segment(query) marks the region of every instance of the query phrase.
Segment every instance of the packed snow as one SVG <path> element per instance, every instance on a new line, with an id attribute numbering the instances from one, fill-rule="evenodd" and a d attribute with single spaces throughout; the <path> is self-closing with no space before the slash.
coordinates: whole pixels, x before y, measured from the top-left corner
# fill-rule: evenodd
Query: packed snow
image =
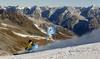
<path id="1" fill-rule="evenodd" d="M 35 52 L 31 53 L 17 55 L 9 56 L 0 57 L 0 59 L 100 59 L 100 38 L 99 40 L 100 36 L 100 29 L 97 29 L 93 31 L 92 32 L 82 36 L 83 37 L 74 37 L 73 39 L 65 40 L 60 41 L 60 40 L 57 41 L 52 44 L 49 44 L 45 46 L 42 46 L 35 50 Z"/>

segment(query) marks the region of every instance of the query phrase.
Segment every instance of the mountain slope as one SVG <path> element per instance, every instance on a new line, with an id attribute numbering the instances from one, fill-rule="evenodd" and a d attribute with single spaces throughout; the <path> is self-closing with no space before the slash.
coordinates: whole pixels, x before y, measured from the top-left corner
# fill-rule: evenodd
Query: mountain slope
<path id="1" fill-rule="evenodd" d="M 53 24 L 48 21 L 45 21 L 47 20 L 41 17 L 42 21 L 46 23 L 42 23 L 40 24 L 39 19 L 35 19 L 36 18 L 32 17 L 34 19 L 29 19 L 26 15 L 23 15 L 19 13 L 13 11 L 9 11 L 2 9 L 0 11 L 0 43 L 1 41 L 0 50 L 0 55 L 3 56 L 8 55 L 12 55 L 16 53 L 21 50 L 25 49 L 25 48 L 28 44 L 28 40 L 30 40 L 30 39 L 37 42 L 39 45 L 39 46 L 46 45 L 46 28 L 45 24 L 48 23 L 50 23 L 52 26 Z M 57 34 L 57 39 L 59 39 L 72 38 L 73 34 L 74 35 L 76 34 L 70 31 L 65 29 L 66 32 L 69 33 L 70 33 L 70 35 L 68 34 L 61 35 L 58 30 L 56 33 L 57 33 L 56 36 Z M 50 37 L 48 42 L 51 43 L 49 42 L 53 42 L 54 36 L 54 35 Z M 40 25 L 44 25 L 42 26 L 40 26 Z M 51 37 L 52 39 L 52 40 L 50 39 Z M 63 27 L 62 30 L 64 29 Z M 45 31 L 40 31 L 43 30 Z M 39 25 L 38 27 L 37 25 L 38 25 Z M 68 31 L 70 32 L 67 32 Z"/>
<path id="2" fill-rule="evenodd" d="M 88 59 L 86 58 L 91 59 L 100 59 L 100 39 L 99 41 L 100 35 L 99 37 L 100 33 L 100 29 L 96 29 L 98 30 L 95 30 L 88 34 L 84 35 L 83 36 L 78 38 L 76 36 L 74 39 L 61 41 L 57 41 L 53 44 L 50 44 L 46 46 L 40 47 L 40 48 L 36 50 L 36 52 L 25 54 L 21 55 L 17 55 L 4 57 L 0 57 L 0 58 L 7 59 L 5 58 L 10 58 L 10 59 L 14 58 L 17 59 L 15 58 L 26 59 L 32 59 L 33 58 L 38 59 L 42 59 L 40 58 L 45 59 L 67 59 L 65 58 L 70 59 Z"/>

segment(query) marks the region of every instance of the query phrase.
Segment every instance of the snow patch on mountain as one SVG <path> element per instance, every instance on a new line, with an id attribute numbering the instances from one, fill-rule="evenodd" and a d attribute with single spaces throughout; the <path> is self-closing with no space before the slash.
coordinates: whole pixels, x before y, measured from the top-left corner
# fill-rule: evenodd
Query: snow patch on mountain
<path id="1" fill-rule="evenodd" d="M 2 23 L 3 26 L 8 27 L 6 26 L 14 28 L 19 28 L 5 23 Z"/>
<path id="2" fill-rule="evenodd" d="M 9 30 L 7 28 L 1 27 L 0 28 L 0 29 L 4 29 Z"/>
<path id="3" fill-rule="evenodd" d="M 85 16 L 79 15 L 82 13 L 78 10 L 74 8 L 76 7 L 70 7 L 68 8 L 72 15 L 73 16 L 74 15 L 78 17 L 80 19 L 78 20 L 83 20 L 87 21 L 89 20 L 84 17 Z"/>
<path id="4" fill-rule="evenodd" d="M 29 37 L 34 38 L 39 40 L 40 39 L 47 39 L 44 37 L 32 35 L 29 35 L 17 33 L 13 31 L 12 30 L 13 33 L 19 36 L 24 37 Z M 9 26 L 7 27 L 17 28 L 17 29 L 19 28 L 8 24 L 3 23 L 1 24 L 6 27 Z M 47 33 L 42 29 L 40 30 L 44 33 Z M 2 29 L 8 29 L 6 28 L 0 27 Z M 39 27 L 39 29 L 40 29 L 40 28 Z"/>
<path id="5" fill-rule="evenodd" d="M 41 18 L 39 19 L 38 20 L 33 17 L 29 17 L 25 16 L 34 23 L 37 24 L 39 24 L 48 23 Z"/>
<path id="6" fill-rule="evenodd" d="M 44 30 L 44 29 L 39 27 L 39 26 L 40 25 L 34 24 L 40 31 L 46 34 L 48 33 Z"/>
<path id="7" fill-rule="evenodd" d="M 47 39 L 44 37 L 32 35 L 28 35 L 17 33 L 13 31 L 12 30 L 13 33 L 19 36 L 24 37 L 28 37 L 40 40 L 41 39 Z"/>

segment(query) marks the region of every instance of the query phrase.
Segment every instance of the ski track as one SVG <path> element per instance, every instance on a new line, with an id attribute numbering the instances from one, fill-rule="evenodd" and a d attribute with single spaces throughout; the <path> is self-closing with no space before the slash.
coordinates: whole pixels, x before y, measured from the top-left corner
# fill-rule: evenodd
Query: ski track
<path id="1" fill-rule="evenodd" d="M 32 53 L 19 55 L 5 57 L 1 57 L 0 59 L 7 59 L 5 58 L 10 59 L 100 59 L 100 41 L 99 43 L 95 43 L 83 45 L 76 46 L 63 48 L 56 49 L 43 51 L 39 52 Z"/>

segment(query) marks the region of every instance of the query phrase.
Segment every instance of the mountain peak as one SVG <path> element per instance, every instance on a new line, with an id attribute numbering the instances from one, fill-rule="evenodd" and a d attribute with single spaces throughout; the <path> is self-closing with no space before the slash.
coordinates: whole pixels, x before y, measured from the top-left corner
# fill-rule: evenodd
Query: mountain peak
<path id="1" fill-rule="evenodd" d="M 95 7 L 97 5 L 94 4 L 91 6 Z"/>
<path id="2" fill-rule="evenodd" d="M 20 7 L 20 5 L 15 6 L 18 7 Z"/>
<path id="3" fill-rule="evenodd" d="M 24 7 L 19 6 L 21 5 L 16 5 L 18 6 L 14 6 L 18 9 L 24 9 Z"/>
<path id="4" fill-rule="evenodd" d="M 91 7 L 91 9 L 97 9 L 98 7 L 98 5 L 97 7 L 94 3 Z"/>

